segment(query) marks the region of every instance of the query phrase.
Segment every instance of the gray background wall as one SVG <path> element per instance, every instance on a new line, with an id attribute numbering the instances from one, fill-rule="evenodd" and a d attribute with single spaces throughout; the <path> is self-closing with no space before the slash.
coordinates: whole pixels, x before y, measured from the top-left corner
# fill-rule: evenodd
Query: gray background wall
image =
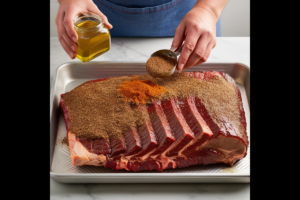
<path id="1" fill-rule="evenodd" d="M 249 37 L 250 35 L 250 0 L 229 0 L 229 1 L 221 14 L 220 18 L 221 22 L 221 33 L 222 37 Z M 53 37 L 57 37 L 57 32 L 55 22 L 56 15 L 59 7 L 59 3 L 55 0 L 50 0 L 50 36 Z"/>

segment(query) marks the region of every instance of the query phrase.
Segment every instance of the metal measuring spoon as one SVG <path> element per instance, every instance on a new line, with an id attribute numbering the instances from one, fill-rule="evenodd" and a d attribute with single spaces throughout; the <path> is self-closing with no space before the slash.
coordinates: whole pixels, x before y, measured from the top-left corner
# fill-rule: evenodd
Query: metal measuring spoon
<path id="1" fill-rule="evenodd" d="M 171 76 L 175 71 L 177 64 L 178 59 L 177 58 L 181 53 L 183 46 L 183 45 L 175 52 L 171 50 L 165 49 L 159 50 L 153 53 L 150 57 L 157 56 L 166 56 L 172 58 L 176 61 L 175 64 L 175 66 L 169 71 L 165 73 L 164 73 L 157 77 L 158 78 L 165 78 Z"/>

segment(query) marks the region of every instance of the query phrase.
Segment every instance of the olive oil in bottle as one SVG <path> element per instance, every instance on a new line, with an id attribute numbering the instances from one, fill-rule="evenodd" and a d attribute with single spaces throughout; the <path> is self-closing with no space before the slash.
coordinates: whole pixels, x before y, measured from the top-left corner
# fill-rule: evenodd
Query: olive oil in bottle
<path id="1" fill-rule="evenodd" d="M 107 27 L 105 27 L 101 18 L 101 17 L 93 13 L 87 12 L 89 13 L 82 13 L 75 18 L 74 23 L 75 29 L 78 35 L 78 39 L 77 43 L 78 47 L 77 52 L 77 58 L 83 62 L 88 62 L 106 52 L 110 49 L 111 43 L 110 33 Z"/>

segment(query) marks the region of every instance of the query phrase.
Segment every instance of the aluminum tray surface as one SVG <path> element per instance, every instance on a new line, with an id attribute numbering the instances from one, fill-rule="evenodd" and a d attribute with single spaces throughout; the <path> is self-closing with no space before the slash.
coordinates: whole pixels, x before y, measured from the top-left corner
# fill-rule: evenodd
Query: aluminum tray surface
<path id="1" fill-rule="evenodd" d="M 153 171 L 143 172 L 114 171 L 103 167 L 95 166 L 73 166 L 71 160 L 68 146 L 61 143 L 62 140 L 67 134 L 63 115 L 59 107 L 60 94 L 70 91 L 79 85 L 89 80 L 111 77 L 131 75 L 146 74 L 145 63 L 132 63 L 100 62 L 78 63 L 74 62 L 61 65 L 57 70 L 52 83 L 50 98 L 50 176 L 56 181 L 68 183 L 211 183 L 238 182 L 243 183 L 250 182 L 250 145 L 248 151 L 247 156 L 236 163 L 231 167 L 224 164 L 215 164 L 203 166 L 195 166 L 179 169 L 169 169 L 162 172 Z M 241 93 L 247 124 L 247 133 L 250 141 L 250 74 L 249 67 L 239 63 L 205 63 L 186 70 L 184 71 L 203 71 L 212 70 L 224 72 L 230 75 L 236 81 Z"/>

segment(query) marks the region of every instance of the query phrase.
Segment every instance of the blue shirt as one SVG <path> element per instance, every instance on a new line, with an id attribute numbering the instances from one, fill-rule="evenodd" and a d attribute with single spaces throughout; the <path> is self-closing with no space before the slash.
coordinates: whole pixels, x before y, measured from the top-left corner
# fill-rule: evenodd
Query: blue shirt
<path id="1" fill-rule="evenodd" d="M 110 31 L 112 36 L 119 37 L 174 37 L 176 29 L 182 19 L 191 9 L 198 0 L 93 0 L 101 12 L 106 16 L 113 27 Z M 220 18 L 216 24 L 216 30 L 217 37 L 221 37 L 220 24 Z"/>

